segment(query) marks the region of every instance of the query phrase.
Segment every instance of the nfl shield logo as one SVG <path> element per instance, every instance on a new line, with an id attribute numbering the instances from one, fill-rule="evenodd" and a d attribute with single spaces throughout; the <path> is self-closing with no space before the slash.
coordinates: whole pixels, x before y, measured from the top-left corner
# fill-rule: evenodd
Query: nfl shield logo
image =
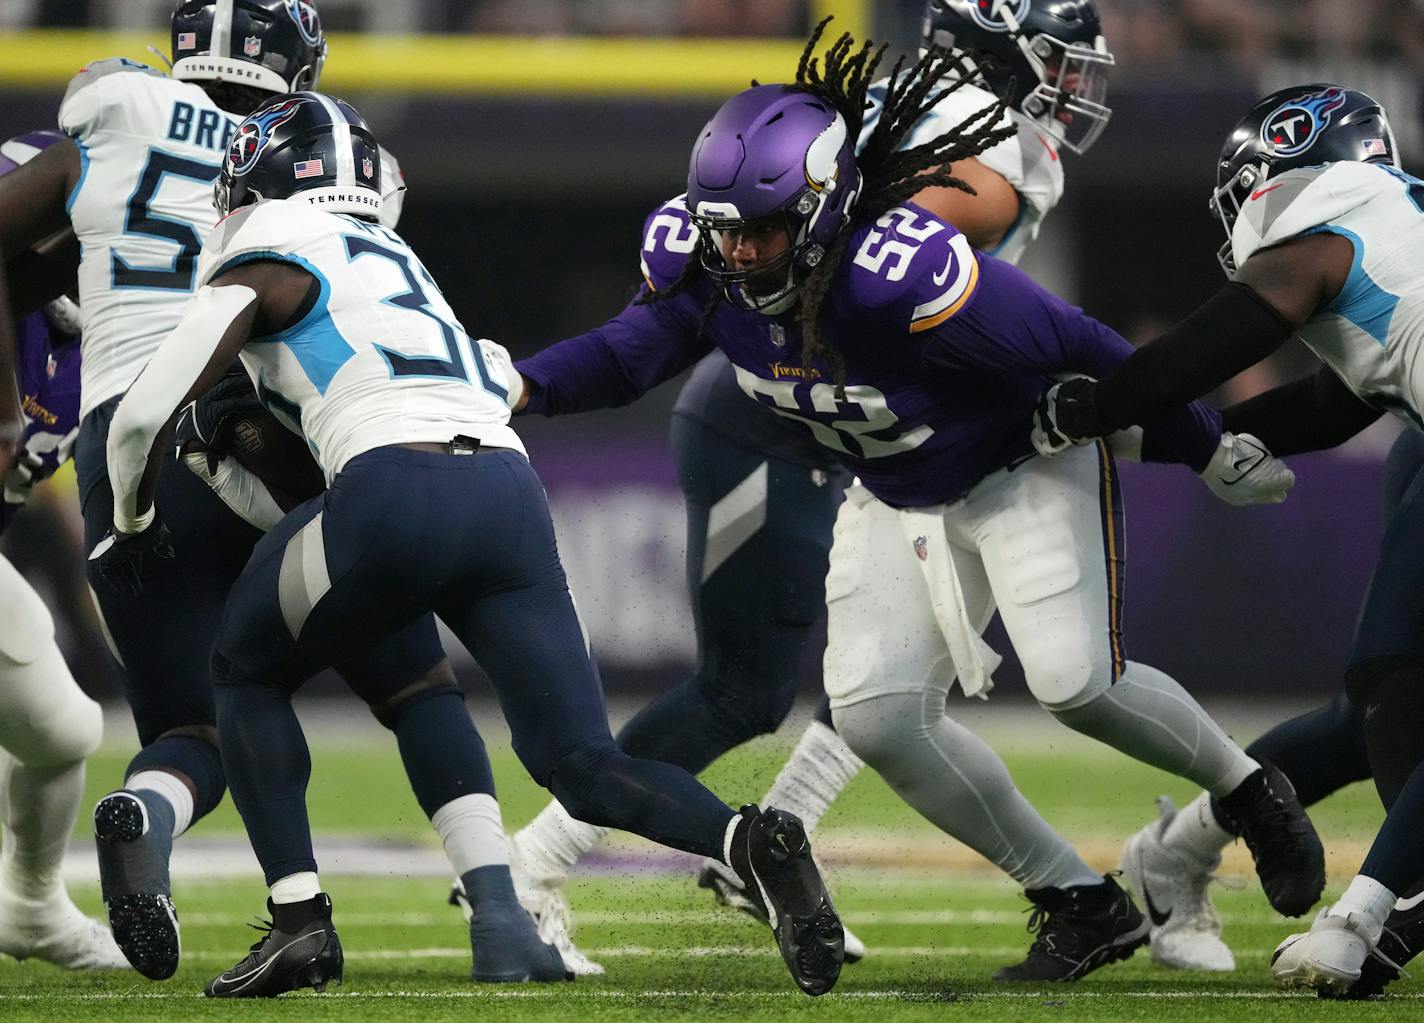
<path id="1" fill-rule="evenodd" d="M 53 354 L 50 354 L 47 359 L 46 372 L 47 378 L 52 380 L 55 376 L 58 368 L 56 360 Z"/>
<path id="2" fill-rule="evenodd" d="M 375 172 L 374 161 L 369 157 L 364 157 L 362 163 L 362 168 L 364 176 L 369 179 L 374 178 Z"/>
<path id="3" fill-rule="evenodd" d="M 244 54 L 249 57 L 256 57 L 260 55 L 262 50 L 262 41 L 260 37 L 254 36 L 245 37 L 244 44 Z"/>
<path id="4" fill-rule="evenodd" d="M 913 542 L 913 548 L 918 559 L 922 561 L 926 561 L 928 556 L 928 538 L 922 535 L 917 537 Z"/>
<path id="5" fill-rule="evenodd" d="M 783 326 L 774 323 L 769 325 L 770 340 L 777 348 L 784 347 L 786 341 L 785 330 Z"/>

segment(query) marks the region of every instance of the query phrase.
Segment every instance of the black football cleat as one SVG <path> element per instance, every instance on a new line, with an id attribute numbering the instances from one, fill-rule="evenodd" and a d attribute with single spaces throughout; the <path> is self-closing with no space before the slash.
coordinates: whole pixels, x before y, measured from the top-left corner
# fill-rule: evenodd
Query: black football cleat
<path id="1" fill-rule="evenodd" d="M 1099 885 L 1035 889 L 1024 892 L 1032 905 L 1027 929 L 1036 935 L 1026 958 L 1020 963 L 998 969 L 992 977 L 997 981 L 1075 981 L 1104 965 L 1130 957 L 1137 948 L 1147 944 L 1152 924 L 1134 905 L 1129 895 L 1109 876 Z"/>
<path id="2" fill-rule="evenodd" d="M 1231 793 L 1218 799 L 1218 804 L 1232 821 L 1251 852 L 1264 891 L 1272 907 L 1284 916 L 1297 917 L 1305 914 L 1320 900 L 1325 884 L 1325 866 L 1323 844 L 1286 776 L 1272 764 L 1263 761 L 1261 770 L 1252 774 Z"/>
<path id="3" fill-rule="evenodd" d="M 284 993 L 309 987 L 323 993 L 330 982 L 342 983 L 344 960 L 341 944 L 331 919 L 331 899 L 324 893 L 302 903 L 276 905 L 267 900 L 273 923 L 266 926 L 249 925 L 265 933 L 250 949 L 248 955 L 233 967 L 212 979 L 205 988 L 207 997 L 224 998 L 275 997 Z"/>
<path id="4" fill-rule="evenodd" d="M 772 808 L 760 812 L 755 806 L 745 806 L 732 840 L 732 865 L 742 880 L 749 898 L 759 899 L 779 944 L 782 957 L 799 987 L 810 996 L 825 994 L 835 986 L 844 960 L 844 930 L 811 854 L 810 844 L 800 820 L 795 815 Z"/>
<path id="5" fill-rule="evenodd" d="M 1424 950 L 1424 897 L 1416 895 L 1408 909 L 1395 909 L 1385 922 L 1383 933 L 1374 953 L 1367 958 L 1361 968 L 1360 976 L 1343 995 L 1333 995 L 1323 992 L 1320 996 L 1357 1000 L 1375 999 L 1383 996 L 1387 986 L 1405 974 L 1404 967 Z"/>
<path id="6" fill-rule="evenodd" d="M 120 789 L 101 798 L 94 811 L 93 824 L 99 863 L 102 896 L 113 936 L 124 956 L 137 972 L 151 980 L 166 980 L 176 972 L 180 957 L 180 936 L 177 914 L 171 898 L 168 862 L 172 844 L 171 832 L 151 824 L 147 808 L 138 794 Z"/>

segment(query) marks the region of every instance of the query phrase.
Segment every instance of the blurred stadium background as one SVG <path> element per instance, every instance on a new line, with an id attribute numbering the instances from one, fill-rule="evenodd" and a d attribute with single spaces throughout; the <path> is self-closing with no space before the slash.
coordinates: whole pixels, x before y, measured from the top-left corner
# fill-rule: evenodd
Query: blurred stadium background
<path id="1" fill-rule="evenodd" d="M 619 309 L 636 281 L 640 224 L 649 207 L 683 189 L 690 142 L 719 100 L 751 79 L 789 78 L 809 24 L 827 12 L 848 29 L 910 51 L 918 40 L 921 0 L 321 0 L 320 9 L 333 38 L 323 87 L 354 102 L 404 165 L 410 188 L 401 230 L 425 258 L 467 326 L 524 354 L 589 327 Z M 1401 0 L 1100 0 L 1109 44 L 1118 59 L 1109 90 L 1114 119 L 1103 139 L 1083 159 L 1067 155 L 1069 188 L 1027 263 L 1038 278 L 1139 342 L 1175 320 L 1217 287 L 1220 228 L 1205 210 L 1219 144 L 1236 118 L 1260 94 L 1294 82 L 1330 79 L 1369 91 L 1390 108 L 1407 163 L 1424 150 L 1424 2 Z M 1299 485 L 1286 506 L 1242 511 L 1219 505 L 1183 470 L 1129 466 L 1126 474 L 1129 529 L 1128 641 L 1136 655 L 1170 670 L 1196 691 L 1309 699 L 1335 687 L 1378 535 L 1377 478 L 1393 427 L 1386 423 L 1344 450 L 1298 460 Z M 674 382 L 631 409 L 569 421 L 520 421 L 556 506 L 565 557 L 614 696 L 659 686 L 688 667 L 694 651 L 681 568 L 684 526 L 666 439 Z M 167 53 L 170 0 L 3 0 L 0 4 L 0 135 L 51 125 L 69 75 L 89 59 L 116 54 L 153 62 L 148 45 Z M 119 695 L 83 594 L 72 482 L 62 478 L 5 537 L 4 549 L 54 605 L 78 676 L 98 696 Z M 1293 345 L 1272 363 L 1229 384 L 1224 401 L 1307 371 L 1309 353 Z"/>

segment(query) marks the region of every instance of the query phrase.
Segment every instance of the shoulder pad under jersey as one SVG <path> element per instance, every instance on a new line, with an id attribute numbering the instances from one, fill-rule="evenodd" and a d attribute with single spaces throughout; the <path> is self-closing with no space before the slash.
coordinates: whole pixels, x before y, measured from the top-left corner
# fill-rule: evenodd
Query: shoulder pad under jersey
<path id="1" fill-rule="evenodd" d="M 1342 217 L 1398 183 L 1379 167 L 1356 162 L 1343 161 L 1319 166 L 1293 169 L 1269 179 L 1247 196 L 1237 217 L 1232 234 L 1233 256 L 1238 267 L 1259 250 L 1278 244 Z"/>
<path id="2" fill-rule="evenodd" d="M 851 309 L 873 310 L 911 333 L 932 329 L 959 312 L 973 295 L 979 279 L 978 257 L 964 236 L 948 224 L 911 203 L 888 211 L 872 224 L 859 227 L 852 238 L 839 280 L 844 282 Z"/>
<path id="3" fill-rule="evenodd" d="M 123 110 L 123 104 L 132 101 L 135 92 L 155 78 L 166 83 L 174 81 L 161 71 L 127 58 L 110 58 L 90 63 L 70 81 L 59 109 L 59 123 L 62 130 L 72 137 L 81 139 L 99 126 L 108 111 Z"/>
<path id="4" fill-rule="evenodd" d="M 344 225 L 339 217 L 314 208 L 304 202 L 285 200 L 268 200 L 238 209 L 219 222 L 205 242 L 198 264 L 198 279 L 201 286 L 232 266 L 260 259 L 282 259 L 295 256 L 301 247 L 328 233 L 341 230 Z"/>
<path id="5" fill-rule="evenodd" d="M 650 288 L 655 291 L 666 288 L 678 279 L 698 241 L 698 231 L 691 222 L 684 202 L 685 196 L 680 195 L 656 208 L 646 219 L 643 230 L 640 257 L 640 267 L 644 278 Z"/>

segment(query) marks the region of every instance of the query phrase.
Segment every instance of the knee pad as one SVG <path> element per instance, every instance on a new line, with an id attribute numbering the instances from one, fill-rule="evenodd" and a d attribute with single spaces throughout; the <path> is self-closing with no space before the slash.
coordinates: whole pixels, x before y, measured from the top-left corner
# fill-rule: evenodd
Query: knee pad
<path id="1" fill-rule="evenodd" d="M 1080 655 L 1076 658 L 1066 657 L 1052 665 L 1025 663 L 1025 678 L 1031 693 L 1043 709 L 1056 713 L 1078 709 L 1096 700 L 1109 690 L 1114 680 L 1110 664 L 1104 658 L 1102 664 Z"/>
<path id="2" fill-rule="evenodd" d="M 55 766 L 84 759 L 98 749 L 102 736 L 102 713 L 99 705 L 80 690 L 51 639 L 45 648 L 28 663 L 18 664 L 0 654 L 0 745 L 25 766 Z"/>

